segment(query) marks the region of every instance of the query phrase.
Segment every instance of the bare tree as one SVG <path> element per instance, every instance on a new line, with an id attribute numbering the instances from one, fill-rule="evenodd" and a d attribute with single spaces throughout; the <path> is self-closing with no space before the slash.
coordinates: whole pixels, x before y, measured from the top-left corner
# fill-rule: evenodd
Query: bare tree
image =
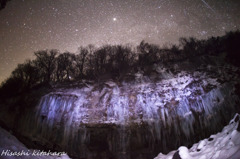
<path id="1" fill-rule="evenodd" d="M 57 63 L 57 67 L 56 71 L 57 79 L 58 81 L 69 80 L 71 79 L 74 74 L 74 68 L 73 63 L 75 59 L 75 55 L 70 53 L 71 52 L 66 52 L 64 53 L 59 55 L 56 59 Z"/>
<path id="2" fill-rule="evenodd" d="M 87 59 L 87 57 L 89 53 L 89 52 L 88 48 L 82 47 L 81 46 L 78 50 L 79 54 L 77 55 L 76 56 L 76 65 L 78 72 L 78 78 L 83 78 L 84 76 L 84 70 Z"/>
<path id="3" fill-rule="evenodd" d="M 55 61 L 56 63 L 56 56 L 58 52 L 58 50 L 41 50 L 43 51 L 38 51 L 34 53 L 37 58 L 36 59 L 36 64 L 40 72 L 38 73 L 41 73 L 43 77 L 44 82 L 49 82 L 53 79 L 50 77 L 54 74 L 53 73 L 56 66 Z"/>
<path id="4" fill-rule="evenodd" d="M 18 64 L 17 68 L 12 72 L 12 77 L 14 78 L 18 78 L 22 80 L 23 82 L 24 80 L 24 84 L 25 86 L 23 87 L 30 88 L 34 85 L 38 83 L 38 76 L 39 78 L 38 72 L 36 66 L 35 66 L 33 61 L 29 60 L 26 60 L 25 63 L 22 64 Z"/>

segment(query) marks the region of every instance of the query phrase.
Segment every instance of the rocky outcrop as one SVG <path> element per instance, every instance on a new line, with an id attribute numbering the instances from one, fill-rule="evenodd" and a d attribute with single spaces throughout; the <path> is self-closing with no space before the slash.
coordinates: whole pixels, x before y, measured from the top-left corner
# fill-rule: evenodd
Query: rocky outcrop
<path id="1" fill-rule="evenodd" d="M 168 66 L 158 65 L 154 66 L 152 73 L 147 76 L 142 72 L 129 76 L 132 80 L 115 81 L 110 80 L 97 83 L 85 82 L 73 85 L 69 88 L 58 86 L 49 93 L 41 97 L 38 105 L 25 110 L 19 119 L 15 124 L 18 132 L 32 141 L 47 148 L 51 149 L 64 150 L 71 156 L 77 158 L 143 158 L 152 158 L 160 152 L 168 152 L 182 145 L 188 146 L 201 139 L 220 130 L 232 116 L 234 114 L 239 111 L 239 97 L 236 91 L 236 85 L 239 81 L 239 69 L 227 64 L 220 63 L 210 64 L 214 61 L 207 59 L 201 59 L 209 62 L 205 62 L 201 65 L 194 65 L 184 62 Z"/>
<path id="2" fill-rule="evenodd" d="M 169 101 L 161 101 L 161 93 L 148 91 L 152 87 L 146 87 L 147 92 L 136 92 L 126 93 L 127 89 L 120 93 L 120 89 L 116 86 L 112 88 L 104 88 L 102 91 L 95 94 L 93 90 L 86 92 L 86 90 L 78 94 L 52 93 L 45 95 L 41 100 L 37 108 L 27 113 L 21 121 L 20 131 L 26 136 L 31 136 L 32 139 L 47 144 L 53 148 L 58 147 L 67 151 L 74 156 L 81 158 L 93 158 L 104 153 L 114 155 L 120 153 L 124 155 L 136 151 L 149 153 L 153 150 L 152 154 L 160 149 L 164 152 L 166 152 L 182 144 L 189 145 L 207 135 L 220 129 L 238 108 L 236 104 L 240 100 L 234 94 L 234 87 L 230 84 L 225 84 L 220 87 L 216 88 L 201 96 L 195 98 L 186 97 L 179 100 L 169 98 Z"/>

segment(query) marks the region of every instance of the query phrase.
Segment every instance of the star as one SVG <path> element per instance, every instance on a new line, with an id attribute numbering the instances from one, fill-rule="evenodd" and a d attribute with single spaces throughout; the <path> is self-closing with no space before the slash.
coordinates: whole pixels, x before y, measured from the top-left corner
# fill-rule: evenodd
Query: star
<path id="1" fill-rule="evenodd" d="M 117 17 L 116 19 L 114 16 L 113 21 L 117 21 Z"/>

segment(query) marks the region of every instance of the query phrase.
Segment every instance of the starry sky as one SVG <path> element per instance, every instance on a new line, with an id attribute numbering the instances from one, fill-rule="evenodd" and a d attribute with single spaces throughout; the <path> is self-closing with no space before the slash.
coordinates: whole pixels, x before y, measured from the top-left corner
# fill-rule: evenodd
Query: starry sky
<path id="1" fill-rule="evenodd" d="M 192 36 L 202 39 L 212 36 L 218 36 L 223 35 L 227 31 L 235 30 L 240 28 L 240 0 L 10 0 L 4 9 L 0 10 L 0 82 L 7 78 L 17 65 L 17 64 L 22 63 L 27 59 L 32 59 L 34 51 L 46 49 L 57 49 L 62 52 L 65 51 L 76 52 L 79 46 L 86 46 L 93 43 L 96 47 L 106 44 L 128 44 L 135 45 L 139 44 L 142 40 L 162 46 L 171 43 L 177 43 L 180 37 L 188 37 Z"/>

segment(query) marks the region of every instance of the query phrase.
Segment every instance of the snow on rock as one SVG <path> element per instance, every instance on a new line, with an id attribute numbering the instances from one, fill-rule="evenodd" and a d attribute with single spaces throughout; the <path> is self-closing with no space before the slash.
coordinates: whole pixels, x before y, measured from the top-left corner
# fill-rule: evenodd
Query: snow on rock
<path id="1" fill-rule="evenodd" d="M 178 71 L 173 73 L 167 68 L 160 68 L 157 79 L 152 79 L 142 73 L 136 74 L 134 82 L 118 81 L 111 80 L 95 83 L 81 84 L 81 87 L 59 88 L 42 97 L 37 107 L 25 114 L 20 121 L 20 125 L 19 130 L 22 134 L 40 142 L 45 141 L 49 141 L 52 147 L 56 144 L 73 156 L 80 158 L 97 158 L 99 152 L 103 153 L 117 154 L 121 152 L 124 154 L 130 153 L 131 145 L 140 145 L 138 151 L 146 150 L 152 153 L 158 152 L 157 148 L 161 147 L 162 152 L 166 152 L 180 146 L 180 143 L 190 144 L 204 137 L 208 134 L 214 133 L 222 127 L 221 118 L 230 119 L 231 115 L 236 113 L 236 103 L 240 101 L 234 92 L 234 81 L 229 81 L 222 84 L 216 80 L 219 76 L 202 70 L 196 71 Z M 201 134 L 195 136 L 195 129 L 205 131 Z M 106 145 L 105 152 L 99 149 L 103 144 Z M 200 147 L 206 146 L 203 142 Z M 80 144 L 80 146 L 74 146 Z"/>
<path id="2" fill-rule="evenodd" d="M 239 70 L 227 65 L 222 67 L 220 72 L 217 65 L 212 65 L 207 70 L 206 66 L 201 66 L 197 69 L 192 69 L 192 64 L 181 64 L 177 65 L 165 66 L 156 66 L 153 74 L 147 75 L 145 71 L 130 75 L 120 80 L 109 80 L 92 82 L 88 81 L 84 81 L 67 85 L 55 86 L 51 92 L 42 96 L 37 106 L 25 110 L 19 119 L 15 119 L 18 123 L 17 127 L 20 134 L 51 148 L 56 146 L 66 151 L 70 155 L 76 158 L 87 158 L 91 159 L 114 155 L 113 158 L 120 158 L 119 155 L 125 155 L 125 158 L 138 154 L 136 157 L 145 156 L 141 158 L 153 158 L 160 151 L 166 153 L 178 147 L 183 143 L 186 145 L 190 145 L 203 138 L 218 131 L 227 123 L 221 121 L 228 121 L 239 109 L 236 105 L 240 100 L 236 93 L 235 88 L 236 83 L 239 82 L 239 75 L 236 75 Z M 203 149 L 209 141 L 204 141 L 195 149 Z M 179 150 L 179 155 L 183 153 L 188 154 L 187 149 L 183 147 Z M 180 67 L 186 67 L 189 69 L 183 69 Z M 233 143 L 229 143 L 229 147 Z"/>
<path id="3" fill-rule="evenodd" d="M 176 151 L 172 151 L 166 155 L 161 153 L 156 157 L 153 159 L 239 159 L 240 157 L 240 131 L 238 130 L 237 130 L 240 124 L 239 119 L 239 114 L 236 114 L 232 120 L 230 121 L 228 125 L 223 128 L 222 132 L 212 135 L 207 139 L 202 140 L 195 144 L 189 149 L 187 147 L 183 146 L 179 147 L 180 148 Z"/>
<path id="4" fill-rule="evenodd" d="M 26 146 L 21 143 L 18 139 L 2 128 L 0 126 L 0 158 L 3 159 L 70 159 L 66 153 L 65 153 L 62 155 L 56 156 L 58 155 L 46 155 L 38 153 L 36 152 L 47 152 L 45 153 L 49 152 L 47 151 L 34 150 L 26 148 Z M 58 152 L 59 154 L 61 153 L 59 152 Z M 53 152 L 55 151 L 50 151 Z M 17 153 L 19 154 L 16 154 Z"/>
<path id="5" fill-rule="evenodd" d="M 80 88 L 58 89 L 54 92 L 52 92 L 42 97 L 41 101 L 36 111 L 39 117 L 45 117 L 49 120 L 53 119 L 58 113 L 58 116 L 62 116 L 64 112 L 71 113 L 70 119 L 75 119 L 84 123 L 117 123 L 115 124 L 139 123 L 143 121 L 148 121 L 161 119 L 164 123 L 167 122 L 165 116 L 168 112 L 170 107 L 177 109 L 177 114 L 184 117 L 191 116 L 192 113 L 190 109 L 197 109 L 197 111 L 205 111 L 209 114 L 215 105 L 221 102 L 231 91 L 232 84 L 219 85 L 215 78 L 209 76 L 202 72 L 197 72 L 191 73 L 186 71 L 182 71 L 173 75 L 171 72 L 171 78 L 164 77 L 163 79 L 156 82 L 151 80 L 146 77 L 141 77 L 143 81 L 129 84 L 125 82 L 121 83 L 117 83 L 113 81 L 107 81 L 101 84 L 89 84 Z M 197 101 L 198 107 L 191 107 L 190 104 Z M 228 87 L 226 91 L 222 93 L 224 87 Z M 231 100 L 236 101 L 234 95 Z"/>

